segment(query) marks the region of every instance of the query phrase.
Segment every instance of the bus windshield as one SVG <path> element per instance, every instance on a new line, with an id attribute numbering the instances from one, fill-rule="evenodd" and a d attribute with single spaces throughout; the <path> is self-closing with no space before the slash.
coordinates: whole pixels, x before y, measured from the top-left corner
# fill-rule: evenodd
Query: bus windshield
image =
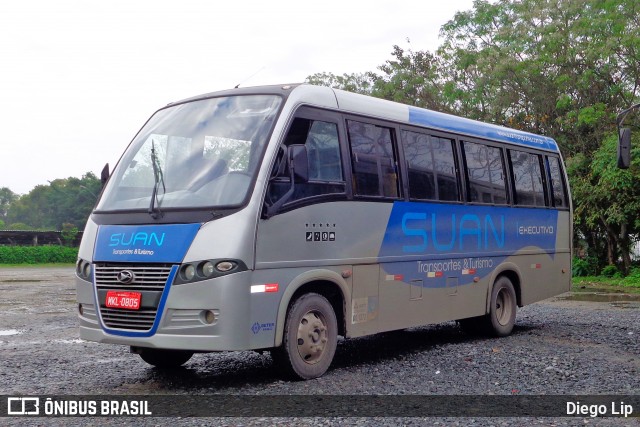
<path id="1" fill-rule="evenodd" d="M 236 206 L 242 203 L 250 190 L 250 185 L 258 169 L 263 150 L 274 123 L 282 98 L 271 95 L 246 95 L 205 99 L 176 105 L 158 111 L 138 133 L 116 168 L 97 207 L 97 211 L 148 210 L 153 216 L 163 209 L 202 208 Z"/>

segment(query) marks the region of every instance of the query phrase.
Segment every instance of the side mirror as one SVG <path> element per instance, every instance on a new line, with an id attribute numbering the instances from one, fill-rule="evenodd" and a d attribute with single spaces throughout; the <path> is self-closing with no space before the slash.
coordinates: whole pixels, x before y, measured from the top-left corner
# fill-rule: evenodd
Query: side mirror
<path id="1" fill-rule="evenodd" d="M 109 168 L 109 164 L 107 162 L 101 172 L 101 181 L 102 187 L 104 187 L 109 178 L 110 174 Z"/>
<path id="2" fill-rule="evenodd" d="M 309 179 L 309 162 L 307 150 L 305 145 L 290 145 L 288 149 L 289 161 L 289 167 L 296 182 L 306 183 Z"/>
<path id="3" fill-rule="evenodd" d="M 618 168 L 625 169 L 629 168 L 631 161 L 631 132 L 630 128 L 620 128 L 619 131 L 619 142 L 617 152 L 617 160 Z"/>
<path id="4" fill-rule="evenodd" d="M 271 204 L 265 203 L 265 209 L 263 212 L 263 218 L 267 219 L 277 214 L 281 207 L 291 199 L 295 191 L 296 183 L 306 183 L 309 179 L 309 160 L 307 150 L 305 145 L 294 144 L 288 146 L 286 153 L 286 163 L 288 168 L 289 188 L 279 199 Z M 276 176 L 282 176 L 285 172 L 281 164 L 277 169 L 279 171 Z"/>

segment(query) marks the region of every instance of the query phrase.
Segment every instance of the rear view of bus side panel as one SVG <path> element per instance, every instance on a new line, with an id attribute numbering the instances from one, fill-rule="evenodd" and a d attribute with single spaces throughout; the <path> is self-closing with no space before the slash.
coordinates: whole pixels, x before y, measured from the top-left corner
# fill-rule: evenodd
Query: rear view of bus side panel
<path id="1" fill-rule="evenodd" d="M 553 252 L 535 257 L 529 256 L 519 263 L 523 272 L 522 287 L 522 306 L 539 301 L 570 291 L 571 285 L 571 234 L 570 211 L 565 211 L 558 211 L 558 216 L 555 246 Z"/>

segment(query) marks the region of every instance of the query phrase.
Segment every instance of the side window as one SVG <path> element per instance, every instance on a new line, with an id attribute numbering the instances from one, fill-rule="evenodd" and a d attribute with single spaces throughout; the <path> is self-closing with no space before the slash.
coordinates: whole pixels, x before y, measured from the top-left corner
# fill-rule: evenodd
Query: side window
<path id="1" fill-rule="evenodd" d="M 398 176 L 396 170 L 396 161 L 391 128 L 384 127 L 356 121 L 348 120 L 347 125 L 351 151 L 355 195 L 398 198 L 399 194 Z"/>
<path id="2" fill-rule="evenodd" d="M 312 121 L 306 140 L 307 151 L 309 158 L 309 179 L 320 181 L 343 181 L 342 169 L 337 124 L 320 121 Z"/>
<path id="3" fill-rule="evenodd" d="M 467 177 L 469 185 L 469 201 L 478 203 L 497 204 L 507 204 L 507 196 L 505 180 L 503 159 L 500 148 L 465 141 L 463 144 L 465 161 L 467 169 Z"/>
<path id="4" fill-rule="evenodd" d="M 402 142 L 408 169 L 409 189 L 409 195 L 410 199 L 427 200 L 458 201 L 459 196 L 452 140 L 428 135 L 411 131 L 402 131 Z"/>
<path id="5" fill-rule="evenodd" d="M 545 206 L 544 187 L 543 183 L 540 156 L 533 154 L 514 150 L 510 150 L 509 153 L 513 174 L 515 193 L 515 204 L 523 206 Z"/>
<path id="6" fill-rule="evenodd" d="M 556 207 L 568 207 L 568 203 L 565 189 L 563 176 L 559 158 L 555 157 L 547 157 L 548 161 L 551 186 L 553 198 L 553 205 Z"/>
<path id="7" fill-rule="evenodd" d="M 293 120 L 284 141 L 285 148 L 293 144 L 306 146 L 309 160 L 309 181 L 302 183 L 296 182 L 293 195 L 288 199 L 288 203 L 309 197 L 332 194 L 345 194 L 346 188 L 343 176 L 337 123 L 298 117 Z M 279 155 L 268 190 L 268 200 L 272 203 L 282 197 L 291 187 L 288 168 L 282 151 Z"/>

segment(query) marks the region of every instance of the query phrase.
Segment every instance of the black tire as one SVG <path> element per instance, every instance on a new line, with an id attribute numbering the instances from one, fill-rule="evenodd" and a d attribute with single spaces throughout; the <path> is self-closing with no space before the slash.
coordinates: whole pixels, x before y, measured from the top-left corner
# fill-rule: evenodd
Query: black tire
<path id="1" fill-rule="evenodd" d="M 286 319 L 282 346 L 271 350 L 272 357 L 285 376 L 296 379 L 310 379 L 322 376 L 328 369 L 333 359 L 337 345 L 337 320 L 333 308 L 327 299 L 317 293 L 308 293 L 298 298 L 289 308 Z"/>
<path id="2" fill-rule="evenodd" d="M 490 310 L 488 314 L 484 316 L 482 321 L 485 333 L 491 336 L 500 337 L 509 335 L 512 331 L 515 324 L 517 305 L 516 294 L 512 282 L 505 276 L 500 276 L 493 285 L 490 303 Z"/>
<path id="3" fill-rule="evenodd" d="M 165 350 L 145 348 L 139 350 L 139 355 L 145 362 L 158 368 L 167 369 L 175 368 L 179 367 L 188 361 L 194 353 L 193 352 L 177 350 Z"/>

